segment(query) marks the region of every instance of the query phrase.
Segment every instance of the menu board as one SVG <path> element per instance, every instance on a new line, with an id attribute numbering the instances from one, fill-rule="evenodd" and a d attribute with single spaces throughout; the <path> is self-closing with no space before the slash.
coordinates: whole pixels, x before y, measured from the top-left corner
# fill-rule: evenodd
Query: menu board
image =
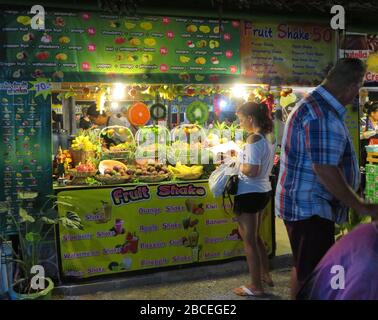
<path id="1" fill-rule="evenodd" d="M 250 82 L 261 83 L 266 83 L 274 85 L 287 85 L 316 86 L 321 82 L 333 64 L 336 55 L 335 38 L 334 32 L 328 27 L 305 24 L 278 22 L 273 23 L 265 22 L 243 22 L 242 31 L 241 51 L 242 67 L 242 74 L 248 78 Z"/>
<path id="2" fill-rule="evenodd" d="M 25 81 L 19 82 L 0 82 L 0 201 L 10 201 L 12 208 L 12 214 L 17 214 L 20 201 L 18 195 L 20 192 L 29 191 L 37 192 L 42 196 L 51 193 L 52 181 L 51 156 L 51 135 L 50 96 L 38 95 L 31 84 Z M 33 210 L 35 204 L 30 200 L 27 205 L 27 209 Z M 4 221 L 0 229 L 6 227 Z"/>
<path id="3" fill-rule="evenodd" d="M 239 234 L 235 216 L 224 212 L 221 196 L 215 199 L 209 191 L 208 182 L 169 182 L 156 185 L 128 185 L 117 187 L 62 191 L 57 195 L 63 199 L 70 196 L 70 204 L 74 206 L 83 223 L 83 230 L 67 230 L 59 225 L 59 237 L 62 269 L 64 277 L 82 278 L 115 273 L 226 259 L 244 255 L 243 243 Z M 272 234 L 272 216 L 271 206 L 268 206 L 262 223 L 261 234 L 269 253 L 273 251 Z M 59 215 L 63 216 L 72 209 L 59 205 Z M 226 199 L 226 205 L 231 212 L 230 205 Z"/>
<path id="4" fill-rule="evenodd" d="M 365 85 L 372 86 L 378 86 L 378 35 L 374 34 L 358 33 L 348 32 L 341 40 L 341 45 L 339 51 L 339 58 L 357 58 L 362 60 L 366 62 L 367 66 L 367 70 L 364 81 Z"/>
<path id="5" fill-rule="evenodd" d="M 213 20 L 196 18 L 160 17 L 145 16 L 141 17 L 125 17 L 89 12 L 74 13 L 60 12 L 49 12 L 45 20 L 45 30 L 32 30 L 30 26 L 31 19 L 27 13 L 12 11 L 5 11 L 0 14 L 0 47 L 0 66 L 7 66 L 2 70 L 4 78 L 40 77 L 47 76 L 52 77 L 54 81 L 69 80 L 71 76 L 80 74 L 83 78 L 87 74 L 105 74 L 109 76 L 124 74 L 143 74 L 147 80 L 152 74 L 174 74 L 179 81 L 204 81 L 206 75 L 215 77 L 220 74 L 240 74 L 240 22 L 222 20 L 221 26 L 218 19 Z"/>

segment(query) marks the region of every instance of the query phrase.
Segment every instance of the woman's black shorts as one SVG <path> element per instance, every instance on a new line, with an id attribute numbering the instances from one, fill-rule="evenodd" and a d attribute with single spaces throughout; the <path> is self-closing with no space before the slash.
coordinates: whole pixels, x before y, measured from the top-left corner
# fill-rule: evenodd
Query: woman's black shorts
<path id="1" fill-rule="evenodd" d="M 271 191 L 263 193 L 251 193 L 243 194 L 235 196 L 234 201 L 234 205 L 233 210 L 234 214 L 239 215 L 243 213 L 249 213 L 253 214 L 263 210 L 267 205 L 270 199 L 271 195 Z"/>

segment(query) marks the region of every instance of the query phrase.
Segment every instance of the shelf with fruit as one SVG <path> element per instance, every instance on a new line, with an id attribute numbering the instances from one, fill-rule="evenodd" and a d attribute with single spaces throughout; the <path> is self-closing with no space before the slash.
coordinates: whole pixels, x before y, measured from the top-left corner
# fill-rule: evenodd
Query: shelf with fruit
<path id="1" fill-rule="evenodd" d="M 134 171 L 135 179 L 136 181 L 145 182 L 159 182 L 170 179 L 171 178 L 171 174 L 168 169 L 167 165 L 159 163 L 155 163 L 150 161 L 145 162 L 147 163 L 141 164 L 143 163 L 136 164 L 136 167 L 132 167 L 133 173 Z"/>
<path id="2" fill-rule="evenodd" d="M 170 148 L 168 152 L 168 159 L 170 163 L 174 164 L 179 161 L 186 163 L 202 163 L 203 143 L 206 139 L 206 134 L 203 128 L 197 124 L 183 124 L 171 130 L 171 139 L 172 143 Z"/>
<path id="3" fill-rule="evenodd" d="M 136 147 L 133 135 L 130 129 L 126 127 L 120 126 L 110 126 L 102 129 L 99 135 L 99 142 L 101 145 L 102 155 L 103 159 L 124 159 L 129 160 L 130 156 L 135 152 Z"/>
<path id="4" fill-rule="evenodd" d="M 138 146 L 143 145 L 153 144 L 168 145 L 170 140 L 170 134 L 169 130 L 165 127 L 157 125 L 149 125 L 151 126 L 146 126 L 138 130 L 136 134 L 135 135 L 135 139 L 136 143 Z"/>
<path id="5" fill-rule="evenodd" d="M 201 165 L 195 165 L 189 166 L 181 164 L 181 162 L 177 162 L 175 166 L 168 165 L 168 170 L 173 176 L 175 178 L 182 180 L 193 180 L 200 179 L 201 177 L 204 173 L 204 167 Z"/>
<path id="6" fill-rule="evenodd" d="M 100 149 L 100 145 L 98 139 L 98 137 L 96 133 L 90 130 L 80 130 L 71 144 L 70 149 L 72 156 L 74 165 L 78 165 L 81 163 L 87 163 L 90 159 L 97 158 L 98 153 Z"/>
<path id="7" fill-rule="evenodd" d="M 105 184 L 114 184 L 130 182 L 133 181 L 134 171 L 127 166 L 123 163 L 118 161 L 112 160 L 102 160 L 99 165 L 99 174 L 95 176 L 96 180 L 97 180 Z"/>

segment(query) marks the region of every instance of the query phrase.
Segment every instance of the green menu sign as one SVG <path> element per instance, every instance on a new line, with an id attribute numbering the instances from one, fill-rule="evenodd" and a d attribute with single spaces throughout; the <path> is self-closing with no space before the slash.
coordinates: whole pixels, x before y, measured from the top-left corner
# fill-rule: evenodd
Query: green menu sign
<path id="1" fill-rule="evenodd" d="M 333 64 L 336 55 L 335 38 L 334 32 L 329 27 L 300 23 L 296 23 L 276 22 L 272 23 L 266 22 L 243 22 L 243 27 L 241 47 L 242 70 L 242 74 L 253 82 L 261 83 L 269 83 L 275 85 L 289 85 L 314 86 L 319 84 Z"/>
<path id="2" fill-rule="evenodd" d="M 17 195 L 21 192 L 38 192 L 40 196 L 38 201 L 44 202 L 46 198 L 42 197 L 51 193 L 52 183 L 51 152 L 51 99 L 48 91 L 41 88 L 47 86 L 41 79 L 32 83 L 25 81 L 4 81 L 0 82 L 0 178 L 0 201 L 8 201 L 11 205 L 13 214 L 17 214 L 20 201 Z M 34 210 L 35 205 L 31 199 L 25 209 Z M 0 231 L 6 227 L 4 219 L 0 219 Z"/>
<path id="3" fill-rule="evenodd" d="M 218 20 L 170 17 L 124 17 L 90 12 L 82 13 L 56 13 L 50 12 L 45 21 L 45 30 L 31 30 L 31 17 L 25 13 L 13 11 L 1 12 L 0 57 L 0 64 L 7 67 L 1 71 L 5 78 L 19 79 L 25 77 L 52 77 L 53 81 L 68 80 L 79 74 L 84 77 L 88 74 L 105 74 L 110 77 L 118 75 L 144 75 L 146 80 L 155 74 L 175 76 L 177 81 L 203 81 L 207 77 L 215 78 L 220 75 L 229 75 L 240 74 L 240 21 L 222 21 L 221 25 Z"/>

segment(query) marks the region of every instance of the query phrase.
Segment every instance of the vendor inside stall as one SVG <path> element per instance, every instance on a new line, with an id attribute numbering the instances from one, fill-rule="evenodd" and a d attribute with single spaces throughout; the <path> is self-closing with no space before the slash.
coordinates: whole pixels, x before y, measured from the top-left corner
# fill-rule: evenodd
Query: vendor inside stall
<path id="1" fill-rule="evenodd" d="M 131 126 L 127 118 L 120 114 L 112 114 L 110 111 L 106 112 L 97 110 L 97 108 L 96 104 L 92 104 L 88 109 L 87 112 L 89 119 L 96 125 L 101 128 L 117 125 L 121 126 L 130 127 L 132 127 Z"/>

